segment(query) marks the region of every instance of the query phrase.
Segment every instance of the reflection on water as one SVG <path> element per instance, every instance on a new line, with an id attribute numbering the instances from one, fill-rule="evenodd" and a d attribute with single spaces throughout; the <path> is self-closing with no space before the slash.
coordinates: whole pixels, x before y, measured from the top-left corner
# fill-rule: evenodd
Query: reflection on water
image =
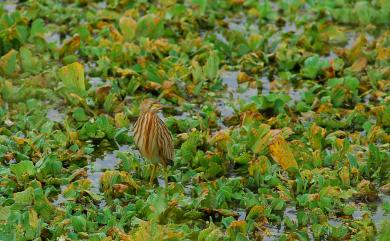
<path id="1" fill-rule="evenodd" d="M 60 188 L 60 193 L 57 197 L 57 199 L 56 199 L 51 203 L 55 206 L 58 206 L 66 201 L 66 200 L 63 195 L 63 193 L 66 188 L 66 186 L 65 185 L 61 185 Z"/>
<path id="2" fill-rule="evenodd" d="M 104 1 L 100 2 L 97 3 L 97 8 L 100 9 L 106 9 L 107 7 L 107 3 Z"/>
<path id="3" fill-rule="evenodd" d="M 223 34 L 219 33 L 216 33 L 216 38 L 222 42 L 226 44 L 228 44 L 228 42 L 226 38 L 225 38 Z"/>
<path id="4" fill-rule="evenodd" d="M 99 188 L 100 178 L 105 170 L 111 169 L 115 169 L 118 164 L 120 160 L 117 156 L 117 152 L 122 152 L 129 151 L 131 146 L 125 145 L 119 147 L 119 150 L 116 150 L 112 152 L 107 153 L 101 158 L 96 158 L 94 162 L 89 162 L 89 163 L 87 167 L 87 175 L 88 177 L 91 181 L 92 186 L 91 191 L 97 193 L 99 192 Z"/>
<path id="5" fill-rule="evenodd" d="M 351 49 L 356 41 L 362 33 L 356 32 L 347 32 L 348 41 L 344 48 L 349 49 Z M 363 33 L 363 34 L 366 39 L 368 44 L 370 44 L 376 39 L 373 36 L 367 33 Z"/>
<path id="6" fill-rule="evenodd" d="M 278 240 L 278 239 L 281 235 L 285 233 L 285 229 L 286 229 L 284 222 L 282 222 L 279 228 L 277 226 L 269 225 L 270 224 L 265 225 L 269 234 L 270 235 L 266 235 L 263 239 L 263 241 L 267 241 Z M 295 207 L 293 206 L 288 206 L 284 211 L 283 216 L 285 216 L 289 217 L 292 221 L 297 222 L 297 211 Z"/>
<path id="7" fill-rule="evenodd" d="M 297 90 L 292 88 L 290 88 L 289 93 L 288 93 L 291 98 L 290 103 L 292 103 L 299 102 L 302 98 L 302 94 L 301 90 Z"/>
<path id="8" fill-rule="evenodd" d="M 221 100 L 220 98 L 216 100 L 216 105 L 220 111 L 221 113 L 221 117 L 223 118 L 234 115 L 235 112 L 233 108 L 227 103 L 222 98 Z"/>
<path id="9" fill-rule="evenodd" d="M 185 185 L 184 188 L 184 194 L 188 196 L 192 196 L 192 194 L 194 187 L 190 182 L 189 184 Z"/>
<path id="10" fill-rule="evenodd" d="M 236 212 L 239 214 L 238 220 L 245 220 L 246 216 L 246 211 L 245 210 L 241 210 Z"/>
<path id="11" fill-rule="evenodd" d="M 332 50 L 329 52 L 329 55 L 324 57 L 325 58 L 330 61 L 336 59 L 338 57 L 336 53 Z"/>
<path id="12" fill-rule="evenodd" d="M 44 36 L 45 39 L 47 43 L 55 43 L 56 47 L 60 47 L 61 43 L 61 38 L 59 33 L 46 33 Z"/>
<path id="13" fill-rule="evenodd" d="M 64 113 L 60 113 L 57 109 L 49 109 L 46 116 L 49 120 L 56 122 L 58 122 L 62 123 L 65 117 L 65 114 Z"/>
<path id="14" fill-rule="evenodd" d="M 84 64 L 84 69 L 86 74 L 90 73 L 97 65 L 95 62 L 91 61 L 88 62 Z"/>
<path id="15" fill-rule="evenodd" d="M 240 18 L 226 18 L 225 21 L 226 22 L 228 23 L 228 29 L 231 30 L 242 32 L 246 31 L 245 30 L 245 26 L 246 18 L 244 17 Z"/>
<path id="16" fill-rule="evenodd" d="M 260 80 L 262 84 L 262 90 L 261 94 L 264 95 L 269 95 L 271 87 L 269 78 L 266 76 L 262 76 L 260 79 Z"/>
<path id="17" fill-rule="evenodd" d="M 377 196 L 379 196 L 379 200 L 376 204 L 375 202 L 375 210 L 372 215 L 372 219 L 378 231 L 379 230 L 380 230 L 382 224 L 385 220 L 390 221 L 390 213 L 386 213 L 384 209 L 383 210 L 383 205 L 385 202 L 390 203 L 390 195 L 387 195 L 383 193 L 381 193 Z M 361 219 L 363 215 L 364 211 L 358 210 L 356 210 L 353 214 L 353 218 L 356 219 Z"/>
<path id="18" fill-rule="evenodd" d="M 239 72 L 237 71 L 223 71 L 220 75 L 223 81 L 228 87 L 229 88 L 233 89 L 237 89 L 238 88 L 237 77 Z"/>
<path id="19" fill-rule="evenodd" d="M 3 5 L 3 9 L 7 11 L 8 14 L 10 14 L 14 12 L 15 12 L 17 5 L 18 1 L 8 1 Z"/>
<path id="20" fill-rule="evenodd" d="M 165 179 L 160 177 L 157 178 L 158 184 L 160 187 L 165 187 L 166 186 L 165 181 Z"/>
<path id="21" fill-rule="evenodd" d="M 293 32 L 294 33 L 297 35 L 302 35 L 304 31 L 302 27 L 300 27 L 298 28 L 295 22 L 287 21 L 285 21 L 285 25 L 282 28 L 282 32 L 285 33 Z"/>
<path id="22" fill-rule="evenodd" d="M 385 211 L 383 208 L 383 204 L 386 203 L 390 203 L 390 195 L 384 194 L 385 193 L 381 193 L 378 195 L 380 200 L 379 201 L 376 205 L 376 209 L 372 216 L 372 220 L 374 223 L 377 230 L 380 230 L 382 224 L 385 220 L 390 221 L 390 213 L 385 213 Z"/>
<path id="23" fill-rule="evenodd" d="M 104 83 L 102 79 L 103 78 L 97 77 L 89 77 L 89 84 L 93 87 L 97 87 L 103 84 L 104 84 Z"/>
<path id="24" fill-rule="evenodd" d="M 292 206 L 288 207 L 287 206 L 285 210 L 284 211 L 284 216 L 288 216 L 292 221 L 297 222 L 297 212 L 296 207 Z"/>
<path id="25" fill-rule="evenodd" d="M 239 71 L 224 71 L 221 73 L 221 77 L 223 81 L 227 86 L 227 91 L 232 94 L 233 100 L 240 100 L 249 101 L 252 96 L 257 96 L 258 92 L 256 88 L 245 87 L 243 86 L 248 85 L 247 83 L 238 85 L 237 78 Z"/>

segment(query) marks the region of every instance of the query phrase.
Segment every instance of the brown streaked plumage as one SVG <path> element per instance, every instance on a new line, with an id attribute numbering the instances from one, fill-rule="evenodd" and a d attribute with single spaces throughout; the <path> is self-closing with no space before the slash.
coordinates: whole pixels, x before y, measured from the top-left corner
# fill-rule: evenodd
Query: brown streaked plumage
<path id="1" fill-rule="evenodd" d="M 166 166 L 169 160 L 173 160 L 174 154 L 174 149 L 172 137 L 168 129 L 163 121 L 159 118 L 157 114 L 163 107 L 159 102 L 152 99 L 146 99 L 141 103 L 140 110 L 140 115 L 137 120 L 134 126 L 134 138 L 135 142 L 139 149 L 141 154 L 147 159 L 151 161 L 153 164 L 160 163 Z M 151 180 L 153 179 L 154 169 L 152 170 Z"/>

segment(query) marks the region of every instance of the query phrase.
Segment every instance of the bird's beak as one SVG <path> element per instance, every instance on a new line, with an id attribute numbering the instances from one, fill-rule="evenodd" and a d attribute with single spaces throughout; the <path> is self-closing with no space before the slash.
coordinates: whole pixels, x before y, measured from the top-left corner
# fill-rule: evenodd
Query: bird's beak
<path id="1" fill-rule="evenodd" d="M 158 110 L 165 109 L 174 108 L 174 106 L 172 105 L 164 105 L 159 103 L 155 103 L 155 105 L 154 103 L 152 109 Z"/>
<path id="2" fill-rule="evenodd" d="M 160 104 L 162 108 L 167 109 L 171 109 L 176 107 L 173 105 L 164 105 Z"/>

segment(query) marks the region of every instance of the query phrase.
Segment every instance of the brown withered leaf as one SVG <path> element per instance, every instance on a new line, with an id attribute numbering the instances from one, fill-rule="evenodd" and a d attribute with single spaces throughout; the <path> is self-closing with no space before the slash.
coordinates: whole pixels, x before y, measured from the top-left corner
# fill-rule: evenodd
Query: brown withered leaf
<path id="1" fill-rule="evenodd" d="M 122 43 L 124 40 L 124 38 L 120 32 L 116 29 L 114 25 L 111 24 L 109 27 L 110 30 L 110 34 L 113 40 L 115 40 L 117 42 Z"/>
<path id="2" fill-rule="evenodd" d="M 77 50 L 80 48 L 80 37 L 79 35 L 75 35 L 75 36 L 65 41 L 65 42 L 59 51 L 61 56 L 72 54 Z"/>
<path id="3" fill-rule="evenodd" d="M 247 73 L 243 72 L 239 72 L 237 76 L 237 82 L 240 83 L 248 82 L 249 81 L 253 81 L 253 78 L 248 75 Z"/>
<path id="4" fill-rule="evenodd" d="M 106 85 L 104 86 L 98 87 L 96 90 L 96 95 L 97 99 L 99 102 L 103 102 L 109 93 L 111 89 L 111 86 L 110 85 Z"/>
<path id="5" fill-rule="evenodd" d="M 358 58 L 356 61 L 355 61 L 351 67 L 351 70 L 354 72 L 360 72 L 364 70 L 366 68 L 367 64 L 367 58 L 363 57 Z"/>

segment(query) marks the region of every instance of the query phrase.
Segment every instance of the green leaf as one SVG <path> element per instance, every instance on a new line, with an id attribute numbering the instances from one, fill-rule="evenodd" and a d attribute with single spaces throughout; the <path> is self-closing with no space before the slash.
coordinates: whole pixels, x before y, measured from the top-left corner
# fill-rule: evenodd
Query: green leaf
<path id="1" fill-rule="evenodd" d="M 386 220 L 381 224 L 380 231 L 378 233 L 378 237 L 377 237 L 379 241 L 388 241 L 388 239 L 390 236 L 390 222 L 387 220 Z"/>
<path id="2" fill-rule="evenodd" d="M 356 90 L 359 86 L 359 81 L 358 79 L 354 77 L 349 76 L 344 78 L 344 84 L 351 90 Z"/>
<path id="3" fill-rule="evenodd" d="M 71 218 L 71 222 L 73 227 L 76 232 L 81 232 L 86 231 L 87 223 L 87 222 L 84 216 L 82 215 L 78 215 L 80 216 L 72 216 Z"/>
<path id="4" fill-rule="evenodd" d="M 31 176 L 35 174 L 36 172 L 33 162 L 29 161 L 22 161 L 18 163 L 11 165 L 11 167 L 10 168 L 12 173 L 19 179 L 26 175 L 29 176 Z"/>
<path id="5" fill-rule="evenodd" d="M 386 213 L 390 213 L 390 202 L 385 201 L 384 203 L 383 201 L 383 209 L 384 209 Z"/>
<path id="6" fill-rule="evenodd" d="M 21 65 L 24 72 L 35 73 L 40 72 L 41 68 L 41 65 L 36 58 L 34 58 L 29 48 L 25 47 L 21 47 L 19 51 L 20 51 L 20 53 Z"/>
<path id="7" fill-rule="evenodd" d="M 317 77 L 317 75 L 321 73 L 322 69 L 329 66 L 329 62 L 325 59 L 321 59 L 318 55 L 315 55 L 308 58 L 304 61 L 304 66 L 301 71 L 301 72 L 304 78 L 305 77 L 311 79 L 313 79 Z"/>
<path id="8" fill-rule="evenodd" d="M 20 192 L 14 193 L 14 198 L 15 204 L 21 205 L 24 206 L 31 205 L 34 199 L 34 189 L 31 187 L 29 187 L 25 190 Z"/>
<path id="9" fill-rule="evenodd" d="M 353 205 L 345 205 L 343 208 L 343 213 L 346 215 L 352 215 L 356 209 Z"/>
<path id="10" fill-rule="evenodd" d="M 77 122 L 84 122 L 89 120 L 89 116 L 86 113 L 83 108 L 79 107 L 77 108 L 73 111 L 72 116 Z"/>
<path id="11" fill-rule="evenodd" d="M 159 17 L 153 14 L 147 14 L 140 19 L 137 24 L 136 33 L 137 38 L 142 37 L 149 37 L 154 39 L 163 36 L 164 32 L 164 20 Z"/>
<path id="12" fill-rule="evenodd" d="M 306 226 L 308 224 L 309 218 L 308 214 L 304 211 L 298 211 L 297 214 L 297 218 L 299 226 Z"/>
<path id="13" fill-rule="evenodd" d="M 163 83 L 164 79 L 159 72 L 158 66 L 155 63 L 151 62 L 150 62 L 144 71 L 145 74 L 148 80 L 161 84 Z"/>
<path id="14" fill-rule="evenodd" d="M 388 127 L 390 127 L 390 105 L 387 105 L 387 106 L 384 112 L 383 111 L 382 122 L 383 126 Z"/>
<path id="15" fill-rule="evenodd" d="M 212 51 L 207 60 L 203 70 L 208 79 L 212 81 L 218 77 L 219 73 L 219 68 L 220 60 L 218 55 L 216 51 Z"/>
<path id="16" fill-rule="evenodd" d="M 277 211 L 283 210 L 285 206 L 285 202 L 281 199 L 277 198 L 273 198 L 272 201 L 271 206 L 272 206 L 274 210 L 279 210 Z"/>
<path id="17" fill-rule="evenodd" d="M 224 186 L 218 191 L 217 196 L 217 206 L 219 207 L 225 202 L 230 200 L 232 195 L 232 191 L 233 191 L 231 187 L 227 186 Z"/>
<path id="18" fill-rule="evenodd" d="M 16 50 L 12 49 L 6 54 L 4 55 L 0 58 L 0 73 L 3 75 L 12 76 L 16 70 L 17 64 L 17 56 L 18 52 Z"/>
<path id="19" fill-rule="evenodd" d="M 50 175 L 53 176 L 59 175 L 61 172 L 62 166 L 62 162 L 58 160 L 58 157 L 52 154 L 44 159 L 42 162 L 42 163 L 38 168 L 38 172 L 42 178 L 44 178 Z"/>
<path id="20" fill-rule="evenodd" d="M 27 40 L 29 34 L 28 30 L 29 30 L 27 26 L 23 25 L 17 25 L 16 28 L 16 32 L 18 40 L 22 43 L 25 43 Z"/>
<path id="21" fill-rule="evenodd" d="M 43 19 L 37 19 L 33 21 L 31 28 L 30 37 L 41 36 L 45 31 L 45 24 Z"/>
<path id="22" fill-rule="evenodd" d="M 207 5 L 207 0 L 192 0 L 192 4 L 196 5 L 195 12 L 198 15 L 203 16 L 205 13 Z"/>
<path id="23" fill-rule="evenodd" d="M 0 207 L 0 221 L 7 221 L 7 220 L 11 213 L 11 207 L 9 206 L 4 206 Z"/>
<path id="24" fill-rule="evenodd" d="M 328 86 L 331 87 L 336 87 L 334 86 L 342 84 L 344 83 L 344 79 L 342 78 L 331 78 L 333 79 L 329 79 L 327 83 Z"/>

